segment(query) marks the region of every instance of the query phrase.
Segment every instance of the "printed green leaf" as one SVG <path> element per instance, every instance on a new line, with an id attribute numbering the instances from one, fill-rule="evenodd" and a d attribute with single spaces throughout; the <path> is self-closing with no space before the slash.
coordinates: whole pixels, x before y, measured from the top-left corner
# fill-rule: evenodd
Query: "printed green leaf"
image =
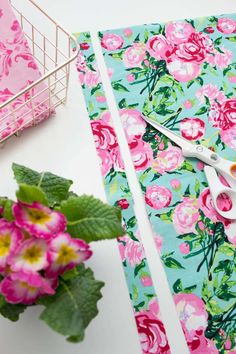
<path id="1" fill-rule="evenodd" d="M 230 37 L 226 37 L 226 39 L 232 42 L 236 42 L 236 36 L 232 36 Z"/>
<path id="2" fill-rule="evenodd" d="M 101 86 L 101 83 L 99 83 L 99 84 L 91 89 L 91 95 L 93 95 L 96 91 L 100 90 Z"/>
<path id="3" fill-rule="evenodd" d="M 67 230 L 73 237 L 77 237 L 89 242 L 105 239 L 110 239 L 115 238 L 124 234 L 124 230 L 121 224 L 121 212 L 119 208 L 108 205 L 97 199 L 92 196 L 83 195 L 78 197 L 71 197 L 61 203 L 60 210 L 66 217 L 68 221 Z"/>
<path id="4" fill-rule="evenodd" d="M 48 202 L 45 194 L 42 190 L 42 189 L 36 186 L 29 185 L 25 184 L 20 184 L 19 187 L 18 191 L 16 193 L 17 199 L 23 202 L 30 204 L 34 202 L 35 201 L 41 203 L 45 205 L 48 205 Z"/>
<path id="5" fill-rule="evenodd" d="M 197 173 L 196 172 L 194 169 L 192 164 L 187 160 L 185 160 L 181 166 L 181 167 L 177 169 L 179 170 L 188 171 L 193 173 Z"/>
<path id="6" fill-rule="evenodd" d="M 171 223 L 172 222 L 172 218 L 174 210 L 175 209 L 172 209 L 166 213 L 160 214 L 156 214 L 156 216 L 160 218 L 163 221 L 167 223 Z"/>
<path id="7" fill-rule="evenodd" d="M 57 332 L 67 337 L 67 340 L 73 342 L 80 342 L 84 337 L 84 333 L 86 328 L 94 317 L 98 314 L 97 304 L 98 300 L 102 297 L 101 290 L 105 283 L 95 280 L 93 273 L 90 268 L 81 270 L 81 266 L 78 276 L 72 279 L 66 281 L 61 279 L 55 295 L 42 298 L 39 303 L 45 306 L 45 308 L 39 318 L 47 323 L 47 325 Z"/>
<path id="8" fill-rule="evenodd" d="M 127 222 L 128 223 L 126 223 L 128 228 L 132 228 L 136 225 L 137 221 L 135 216 L 131 217 Z"/>
<path id="9" fill-rule="evenodd" d="M 134 275 L 137 276 L 141 269 L 143 269 L 145 266 L 145 262 L 143 259 L 140 264 L 136 265 L 134 271 Z"/>
<path id="10" fill-rule="evenodd" d="M 192 293 L 194 289 L 195 290 L 197 287 L 197 285 L 194 285 L 187 287 L 183 289 L 183 292 L 186 293 Z"/>
<path id="11" fill-rule="evenodd" d="M 14 174 L 14 176 L 18 184 L 23 184 L 33 185 L 41 188 L 45 194 L 48 200 L 50 206 L 54 206 L 56 203 L 60 203 L 63 200 L 67 199 L 69 195 L 69 189 L 73 181 L 58 176 L 53 174 L 49 172 L 43 172 L 39 173 L 33 170 L 23 166 L 13 163 L 12 167 Z"/>
<path id="12" fill-rule="evenodd" d="M 207 113 L 208 110 L 206 106 L 204 106 L 200 108 L 195 114 L 195 116 L 201 115 Z"/>
<path id="13" fill-rule="evenodd" d="M 181 279 L 177 279 L 175 283 L 173 285 L 173 291 L 176 293 L 182 292 L 183 288 L 182 284 Z"/>
<path id="14" fill-rule="evenodd" d="M 112 84 L 113 89 L 118 91 L 121 92 L 129 92 L 129 90 L 123 85 L 116 81 L 114 81 L 110 84 Z"/>
<path id="15" fill-rule="evenodd" d="M 23 313 L 26 308 L 26 306 L 21 304 L 11 304 L 7 303 L 2 295 L 0 295 L 0 314 L 6 318 L 14 322 L 18 320 L 21 313 Z"/>
<path id="16" fill-rule="evenodd" d="M 123 98 L 118 104 L 119 108 L 121 109 L 126 107 L 127 106 L 125 98 Z"/>
<path id="17" fill-rule="evenodd" d="M 112 57 L 113 59 L 122 60 L 124 51 L 123 49 L 122 51 L 114 53 L 109 53 L 108 55 Z"/>
<path id="18" fill-rule="evenodd" d="M 172 257 L 166 257 L 168 258 L 164 258 L 163 261 L 166 267 L 167 266 L 168 268 L 179 269 L 184 269 L 184 268 L 181 264 L 181 263 L 177 261 L 177 260 Z"/>

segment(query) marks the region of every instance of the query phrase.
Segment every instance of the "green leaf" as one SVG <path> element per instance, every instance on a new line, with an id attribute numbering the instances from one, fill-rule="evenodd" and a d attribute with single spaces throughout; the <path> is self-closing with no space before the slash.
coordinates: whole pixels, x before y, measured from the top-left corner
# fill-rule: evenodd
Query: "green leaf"
<path id="1" fill-rule="evenodd" d="M 104 286 L 105 283 L 95 280 L 91 269 L 85 269 L 81 274 L 74 278 L 67 281 L 61 279 L 55 295 L 51 296 L 46 296 L 39 301 L 45 308 L 39 317 L 44 321 L 55 331 L 67 337 L 67 340 L 71 342 L 76 342 L 81 341 L 84 337 L 84 333 L 86 328 L 94 317 L 98 314 L 97 303 L 102 296 L 100 289 Z"/>
<path id="2" fill-rule="evenodd" d="M 182 167 L 178 168 L 178 170 L 182 170 L 187 171 L 194 173 L 196 173 L 196 171 L 194 169 L 192 164 L 187 160 L 185 160 L 181 166 Z"/>
<path id="3" fill-rule="evenodd" d="M 42 189 L 36 186 L 33 186 L 25 184 L 20 184 L 19 187 L 18 191 L 16 193 L 17 199 L 23 202 L 30 204 L 35 201 L 41 203 L 45 205 L 48 205 L 48 202 L 45 194 L 42 190 Z"/>
<path id="4" fill-rule="evenodd" d="M 112 84 L 113 89 L 118 91 L 121 92 L 129 92 L 129 90 L 123 85 L 116 81 L 114 81 L 110 84 Z"/>
<path id="5" fill-rule="evenodd" d="M 92 95 L 101 88 L 101 83 L 99 83 L 99 84 L 91 89 L 91 95 Z"/>
<path id="6" fill-rule="evenodd" d="M 192 293 L 194 289 L 195 290 L 197 287 L 197 285 L 194 285 L 187 287 L 183 289 L 183 292 L 186 293 Z"/>
<path id="7" fill-rule="evenodd" d="M 145 262 L 143 259 L 140 264 L 136 265 L 134 271 L 134 275 L 137 276 L 140 270 L 145 267 Z"/>
<path id="8" fill-rule="evenodd" d="M 173 285 L 173 291 L 176 293 L 182 292 L 183 288 L 182 284 L 181 279 L 177 279 L 175 283 Z"/>
<path id="9" fill-rule="evenodd" d="M 23 184 L 33 185 L 41 188 L 45 194 L 49 202 L 49 206 L 53 206 L 57 203 L 59 203 L 63 200 L 67 199 L 69 195 L 69 189 L 73 181 L 58 176 L 48 172 L 39 173 L 26 167 L 13 163 L 12 167 L 14 174 L 16 180 L 18 184 Z"/>
<path id="10" fill-rule="evenodd" d="M 232 36 L 230 37 L 226 37 L 226 39 L 232 42 L 236 42 L 236 36 Z"/>
<path id="11" fill-rule="evenodd" d="M 121 224 L 121 210 L 116 207 L 110 206 L 97 199 L 92 196 L 83 195 L 78 197 L 71 197 L 67 200 L 61 203 L 60 210 L 66 217 L 68 221 L 67 230 L 73 237 L 78 237 L 88 242 L 96 241 L 104 239 L 110 239 L 115 238 L 124 234 L 124 230 Z"/>
<path id="12" fill-rule="evenodd" d="M 21 304 L 17 304 L 15 305 L 7 303 L 2 295 L 0 295 L 0 314 L 6 318 L 7 318 L 12 321 L 14 321 L 14 322 L 18 320 L 21 313 L 23 313 L 26 308 L 26 306 Z"/>
<path id="13" fill-rule="evenodd" d="M 201 115 L 207 113 L 208 110 L 206 106 L 204 106 L 200 108 L 195 114 L 195 116 Z"/>
<path id="14" fill-rule="evenodd" d="M 163 221 L 167 223 L 171 223 L 172 222 L 172 218 L 174 210 L 175 209 L 172 209 L 166 213 L 158 214 L 154 215 L 158 217 Z"/>
<path id="15" fill-rule="evenodd" d="M 9 221 L 15 220 L 14 219 L 12 212 L 12 206 L 14 203 L 15 202 L 7 198 L 0 198 L 0 206 L 2 206 L 4 208 L 2 217 L 4 218 Z"/>
<path id="16" fill-rule="evenodd" d="M 126 107 L 127 106 L 125 98 L 123 98 L 118 104 L 119 108 L 121 109 Z"/>
<path id="17" fill-rule="evenodd" d="M 163 261 L 166 267 L 167 266 L 168 268 L 179 269 L 184 269 L 184 267 L 175 259 L 171 257 L 166 257 L 168 258 L 164 258 Z"/>

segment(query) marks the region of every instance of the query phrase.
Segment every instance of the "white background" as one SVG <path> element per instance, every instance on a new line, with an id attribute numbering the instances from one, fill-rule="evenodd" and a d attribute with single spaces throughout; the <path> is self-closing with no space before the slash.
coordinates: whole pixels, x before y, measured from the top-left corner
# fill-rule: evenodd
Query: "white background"
<path id="1" fill-rule="evenodd" d="M 103 290 L 103 298 L 99 303 L 99 316 L 89 325 L 84 342 L 79 344 L 68 344 L 61 336 L 54 333 L 43 323 L 37 319 L 41 308 L 28 309 L 18 323 L 11 323 L 4 319 L 0 319 L 0 354 L 137 354 L 141 353 L 125 281 L 115 240 L 93 245 L 94 255 L 88 264 L 94 269 L 96 277 L 106 282 L 106 286 Z M 79 193 L 92 194 L 100 198 L 105 199 L 97 158 L 90 130 L 83 97 L 76 80 L 76 73 L 72 70 L 74 74 L 71 78 L 68 104 L 58 109 L 56 116 L 37 127 L 24 132 L 19 139 L 11 139 L 0 153 L 0 195 L 6 195 L 13 198 L 16 186 L 12 178 L 11 167 L 12 162 L 23 164 L 37 170 L 47 170 L 74 180 L 74 190 Z M 74 0 L 38 0 L 39 4 L 64 27 L 72 32 L 93 31 L 145 23 L 160 22 L 173 19 L 194 17 L 225 13 L 236 12 L 235 0 L 144 0 L 121 0 L 117 1 L 105 0 L 92 0 L 88 1 Z M 164 319 L 173 354 L 187 354 L 188 352 L 180 330 L 167 285 L 166 279 L 153 246 L 150 228 L 145 213 L 142 201 L 132 169 L 127 150 L 114 108 L 114 102 L 112 96 L 108 94 L 112 110 L 125 158 L 126 165 L 129 169 L 129 177 L 136 195 L 136 210 L 141 220 L 141 230 L 157 292 L 159 296 Z M 104 70 L 103 64 L 100 64 L 104 76 L 106 89 L 109 85 Z"/>

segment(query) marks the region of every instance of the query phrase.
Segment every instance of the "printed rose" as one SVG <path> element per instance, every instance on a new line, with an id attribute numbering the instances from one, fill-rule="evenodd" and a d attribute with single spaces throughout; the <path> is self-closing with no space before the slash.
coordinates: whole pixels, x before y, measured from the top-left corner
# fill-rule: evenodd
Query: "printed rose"
<path id="1" fill-rule="evenodd" d="M 159 317 L 159 310 L 157 300 L 153 299 L 149 304 L 149 309 L 146 311 L 142 311 L 135 313 L 135 317 L 136 323 L 138 330 L 139 335 L 141 339 L 141 344 L 143 353 L 148 354 L 153 353 L 166 354 L 170 354 L 170 350 L 165 331 L 164 326 Z"/>
<path id="2" fill-rule="evenodd" d="M 117 200 L 117 205 L 122 209 L 127 209 L 129 207 L 129 203 L 128 203 L 127 199 L 123 199 L 125 198 L 121 199 L 118 201 Z"/>
<path id="3" fill-rule="evenodd" d="M 226 68 L 232 63 L 233 55 L 232 51 L 229 50 L 222 46 L 222 47 L 218 48 L 221 50 L 219 51 L 215 49 L 212 54 L 207 55 L 206 60 L 212 67 L 216 66 L 221 70 Z"/>
<path id="4" fill-rule="evenodd" d="M 207 97 L 209 99 L 210 103 L 217 101 L 218 103 L 222 103 L 226 100 L 226 96 L 224 95 L 223 91 L 220 91 L 216 85 L 210 84 L 208 84 L 203 86 L 196 92 L 196 96 L 201 103 L 205 103 L 205 97 Z"/>
<path id="5" fill-rule="evenodd" d="M 136 139 L 129 143 L 129 145 L 131 150 L 131 154 L 134 166 L 137 171 L 146 169 L 150 164 L 152 162 L 153 156 L 153 152 L 151 148 L 148 143 L 145 142 L 140 139 Z"/>
<path id="6" fill-rule="evenodd" d="M 186 42 L 179 44 L 175 52 L 178 57 L 179 58 L 184 61 L 189 62 L 203 63 L 205 60 L 206 54 L 212 51 L 213 49 L 213 44 L 209 36 L 202 33 L 192 33 Z"/>
<path id="7" fill-rule="evenodd" d="M 148 186 L 146 190 L 145 199 L 146 203 L 152 207 L 153 208 L 157 210 L 167 207 L 170 205 L 172 199 L 172 195 L 171 191 L 167 188 L 163 186 L 151 185 L 153 186 Z"/>
<path id="8" fill-rule="evenodd" d="M 86 60 L 84 56 L 81 51 L 79 51 L 76 61 L 76 65 L 77 71 L 82 72 L 80 71 L 85 72 L 86 68 Z"/>
<path id="9" fill-rule="evenodd" d="M 126 136 L 129 142 L 132 141 L 134 136 L 136 136 L 141 137 L 145 132 L 146 125 L 147 125 L 145 121 L 142 117 L 142 115 L 138 110 L 134 109 L 121 109 L 119 112 L 123 125 L 124 131 L 125 129 Z"/>
<path id="10" fill-rule="evenodd" d="M 198 140 L 202 138 L 205 132 L 205 123 L 201 119 L 193 117 L 189 117 L 191 118 L 186 118 L 181 121 L 180 124 L 180 131 L 182 135 L 185 139 L 193 141 Z"/>
<path id="11" fill-rule="evenodd" d="M 83 78 L 83 80 L 84 84 L 90 88 L 92 88 L 98 85 L 99 82 L 101 81 L 100 74 L 98 71 L 93 71 L 88 69 L 88 71 L 87 69 Z"/>
<path id="12" fill-rule="evenodd" d="M 162 35 L 155 35 L 148 40 L 147 45 L 147 50 L 151 56 L 158 60 L 166 59 L 168 54 L 169 52 L 169 55 L 173 48 L 167 41 L 166 38 Z"/>
<path id="13" fill-rule="evenodd" d="M 124 42 L 122 37 L 116 34 L 109 33 L 104 35 L 103 36 L 101 42 L 102 47 L 110 51 L 113 51 L 121 48 Z"/>
<path id="14" fill-rule="evenodd" d="M 192 33 L 195 33 L 195 30 L 192 25 L 188 23 L 185 21 L 177 21 L 175 22 L 171 22 L 166 24 L 165 29 L 166 36 L 167 40 L 177 45 L 181 43 L 186 42 Z"/>
<path id="15" fill-rule="evenodd" d="M 109 151 L 101 149 L 97 149 L 97 153 L 99 158 L 99 162 L 101 169 L 102 175 L 105 176 L 106 176 L 109 171 L 110 171 L 113 166 L 113 156 Z"/>
<path id="16" fill-rule="evenodd" d="M 225 101 L 221 104 L 213 103 L 210 110 L 209 115 L 209 122 L 215 127 L 217 127 L 223 130 L 227 130 L 235 126 L 236 124 L 236 99 L 232 98 Z"/>
<path id="17" fill-rule="evenodd" d="M 173 224 L 175 229 L 177 233 L 181 234 L 190 233 L 196 233 L 195 226 L 196 223 L 199 218 L 200 214 L 199 213 L 199 209 L 198 200 L 194 198 L 184 197 L 182 202 L 178 205 L 176 207 L 174 211 L 173 218 Z"/>
<path id="18" fill-rule="evenodd" d="M 201 72 L 201 67 L 198 63 L 192 62 L 185 62 L 174 55 L 167 63 L 167 67 L 170 73 L 177 81 L 182 82 L 187 82 L 192 80 L 197 77 L 198 77 Z"/>
<path id="19" fill-rule="evenodd" d="M 169 146 L 167 150 L 160 151 L 157 156 L 152 165 L 153 169 L 159 173 L 162 174 L 166 172 L 170 172 L 175 170 L 179 168 L 182 164 L 184 160 L 181 149 L 177 147 L 171 146 Z"/>
<path id="20" fill-rule="evenodd" d="M 155 234 L 154 235 L 154 239 L 155 245 L 159 253 L 161 253 L 163 242 L 163 237 L 159 235 Z"/>
<path id="21" fill-rule="evenodd" d="M 230 147 L 236 150 L 236 126 L 226 130 L 221 130 L 221 131 L 220 135 L 223 142 Z"/>
<path id="22" fill-rule="evenodd" d="M 235 32 L 236 30 L 236 21 L 233 20 L 229 18 L 219 18 L 218 21 L 217 25 L 217 29 L 221 32 L 225 34 L 231 34 Z"/>
<path id="23" fill-rule="evenodd" d="M 141 67 L 141 65 L 146 56 L 146 47 L 144 43 L 140 42 L 136 43 L 135 43 L 124 52 L 123 58 L 123 62 L 126 67 L 130 68 L 137 67 Z"/>
<path id="24" fill-rule="evenodd" d="M 119 245 L 119 249 L 122 260 L 123 261 L 127 260 L 130 266 L 133 268 L 138 264 L 140 264 L 144 257 L 144 250 L 142 244 L 142 243 L 132 240 L 128 235 L 121 238 L 120 239 Z"/>
<path id="25" fill-rule="evenodd" d="M 96 148 L 105 149 L 113 149 L 118 146 L 116 135 L 113 128 L 109 125 L 101 120 L 96 120 L 91 122 L 91 126 L 94 137 Z"/>

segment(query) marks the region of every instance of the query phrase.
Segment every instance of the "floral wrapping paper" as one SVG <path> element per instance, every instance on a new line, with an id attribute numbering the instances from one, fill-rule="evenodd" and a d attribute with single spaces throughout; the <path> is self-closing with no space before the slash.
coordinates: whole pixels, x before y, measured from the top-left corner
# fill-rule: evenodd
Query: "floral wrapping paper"
<path id="1" fill-rule="evenodd" d="M 154 289 L 150 272 L 135 214 L 133 206 L 133 201 L 125 171 L 110 113 L 107 104 L 102 82 L 98 68 L 89 33 L 75 34 L 81 49 L 78 55 L 76 65 L 85 98 L 87 109 L 89 115 L 91 128 L 98 157 L 108 202 L 121 208 L 122 212 L 122 217 L 127 234 L 117 240 L 122 263 L 129 292 L 130 299 L 133 309 L 142 352 L 145 354 L 151 353 L 156 354 L 160 353 L 167 354 L 171 353 L 160 311 L 157 297 Z M 157 251 L 161 249 L 162 240 L 157 233 L 155 237 Z"/>
<path id="2" fill-rule="evenodd" d="M 236 353 L 235 341 L 236 333 L 236 308 L 235 304 L 236 292 L 235 261 L 236 257 L 236 223 L 223 218 L 214 209 L 203 168 L 203 163 L 197 160 L 183 157 L 181 149 L 149 125 L 142 119 L 142 115 L 147 116 L 178 133 L 185 138 L 196 143 L 201 143 L 227 159 L 236 160 L 236 15 L 225 15 L 191 20 L 174 21 L 163 24 L 155 24 L 101 32 L 99 36 L 121 120 L 123 125 L 133 161 L 144 196 L 149 217 L 154 230 L 162 239 L 161 255 L 184 334 L 191 353 Z M 228 198 L 223 195 L 219 202 L 222 210 L 229 210 L 231 206 Z M 95 96 L 98 88 L 94 86 Z M 222 183 L 228 183 L 221 177 Z"/>
<path id="3" fill-rule="evenodd" d="M 24 34 L 8 0 L 0 0 L 0 31 L 1 35 L 0 46 L 0 104 L 2 104 L 19 92 L 37 80 L 41 77 L 37 64 L 31 52 Z M 29 126 L 38 123 L 42 120 L 48 118 L 50 114 L 49 109 L 49 95 L 47 90 L 41 93 L 38 93 L 46 88 L 45 83 L 41 83 L 30 92 L 28 91 L 13 101 L 12 105 L 6 106 L 0 110 L 0 141 L 13 134 L 22 127 Z M 27 102 L 30 98 L 36 96 L 31 102 Z M 9 114 L 14 110 L 19 109 L 13 114 Z M 34 118 L 32 113 L 34 107 Z"/>

